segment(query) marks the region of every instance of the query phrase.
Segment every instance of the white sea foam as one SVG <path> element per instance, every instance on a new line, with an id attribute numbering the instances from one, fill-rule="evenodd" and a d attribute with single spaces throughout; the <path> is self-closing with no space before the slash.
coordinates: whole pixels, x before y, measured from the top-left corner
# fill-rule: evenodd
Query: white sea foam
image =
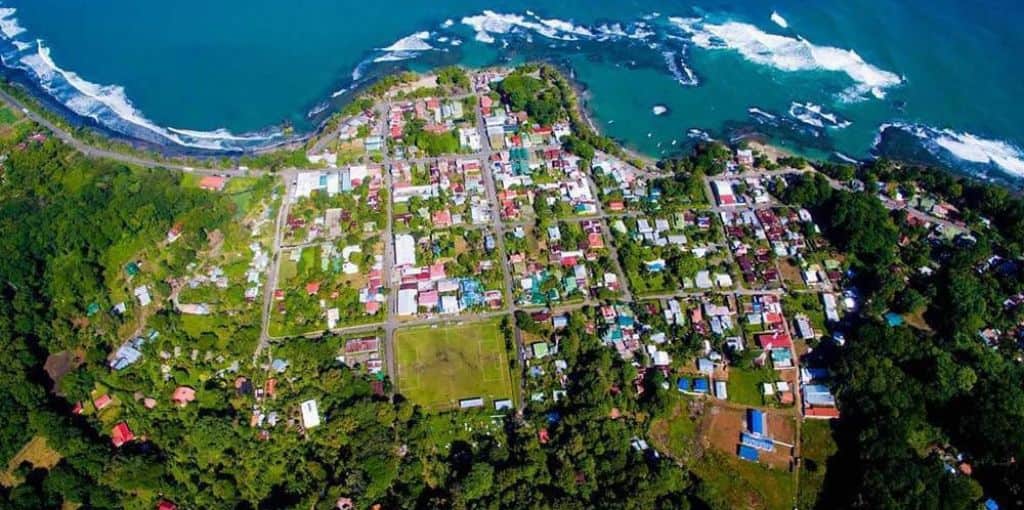
<path id="1" fill-rule="evenodd" d="M 659 104 L 652 107 L 652 113 L 657 116 L 660 116 L 665 114 L 668 112 L 668 108 L 666 106 L 662 105 Z"/>
<path id="2" fill-rule="evenodd" d="M 837 151 L 833 153 L 837 158 L 845 162 L 853 164 L 857 164 L 860 162 L 859 161 L 844 154 L 840 152 Z"/>
<path id="3" fill-rule="evenodd" d="M 444 21 L 441 25 L 442 28 L 451 28 L 455 24 L 454 20 L 449 18 Z"/>
<path id="4" fill-rule="evenodd" d="M 949 156 L 959 161 L 981 165 L 990 165 L 1016 177 L 1024 177 L 1024 150 L 1006 141 L 987 139 L 970 133 L 960 132 L 949 129 L 939 129 L 917 124 L 892 123 L 882 125 L 880 132 L 892 127 L 902 130 L 922 140 L 925 148 L 938 157 Z"/>
<path id="5" fill-rule="evenodd" d="M 408 52 L 397 52 L 395 53 L 390 53 L 374 58 L 373 61 L 375 63 L 396 62 L 410 59 L 414 58 L 418 55 L 416 53 Z"/>
<path id="6" fill-rule="evenodd" d="M 771 21 L 780 27 L 785 29 L 789 29 L 789 24 L 787 20 L 781 15 L 777 11 L 773 11 L 770 17 Z"/>
<path id="7" fill-rule="evenodd" d="M 13 8 L 3 7 L 0 10 L 0 34 L 2 34 L 5 39 L 12 39 L 25 32 L 24 28 L 20 26 L 17 19 L 14 17 L 17 11 Z"/>
<path id="8" fill-rule="evenodd" d="M 453 46 L 459 46 L 464 43 L 463 42 L 463 41 L 459 39 L 452 39 L 450 43 L 452 47 Z"/>
<path id="9" fill-rule="evenodd" d="M 732 21 L 719 24 L 709 23 L 700 19 L 672 17 L 669 22 L 686 32 L 694 44 L 706 49 L 728 49 L 736 51 L 749 61 L 788 72 L 820 70 L 845 73 L 855 84 L 841 95 L 844 99 L 851 100 L 869 93 L 876 97 L 884 97 L 884 91 L 904 82 L 899 75 L 879 68 L 864 61 L 855 51 L 827 46 L 818 46 L 802 38 L 785 36 L 767 33 L 750 24 Z"/>
<path id="10" fill-rule="evenodd" d="M 664 51 L 663 55 L 668 69 L 678 83 L 687 86 L 695 86 L 700 83 L 696 75 L 685 63 L 685 55 L 677 59 L 674 51 Z"/>
<path id="11" fill-rule="evenodd" d="M 750 107 L 747 112 L 752 115 L 757 116 L 773 120 L 777 119 L 776 115 L 770 113 L 760 109 L 756 107 Z"/>
<path id="12" fill-rule="evenodd" d="M 704 141 L 711 141 L 712 139 L 709 134 L 699 129 L 693 128 L 688 130 L 687 135 L 689 138 Z"/>
<path id="13" fill-rule="evenodd" d="M 545 19 L 538 16 L 531 11 L 526 11 L 526 15 L 498 13 L 490 10 L 485 10 L 481 13 L 476 15 L 463 17 L 461 22 L 475 31 L 477 41 L 489 44 L 495 41 L 494 35 L 500 35 L 523 31 L 536 33 L 550 39 L 573 41 L 581 38 L 593 38 L 595 33 L 586 27 L 576 25 L 568 21 L 557 19 Z"/>
<path id="14" fill-rule="evenodd" d="M 405 37 L 397 41 L 391 45 L 385 48 L 381 48 L 381 51 L 390 52 L 399 52 L 426 51 L 434 48 L 427 42 L 430 38 L 430 33 L 426 31 L 422 31 Z"/>
<path id="15" fill-rule="evenodd" d="M 832 128 L 842 129 L 850 126 L 852 123 L 847 120 L 839 118 L 837 114 L 825 111 L 822 106 L 808 102 L 801 103 L 797 102 L 792 102 L 788 112 L 790 116 L 808 125 L 819 128 L 831 127 Z"/>
<path id="16" fill-rule="evenodd" d="M 225 130 L 205 132 L 158 127 L 134 107 L 121 86 L 95 84 L 82 78 L 74 72 L 62 69 L 52 59 L 48 48 L 40 41 L 36 41 L 37 51 L 25 55 L 19 59 L 20 66 L 27 72 L 34 74 L 41 86 L 76 114 L 93 119 L 110 128 L 128 135 L 139 136 L 157 142 L 167 142 L 188 147 L 217 150 L 237 148 L 254 143 L 258 144 L 281 135 L 234 135 Z"/>

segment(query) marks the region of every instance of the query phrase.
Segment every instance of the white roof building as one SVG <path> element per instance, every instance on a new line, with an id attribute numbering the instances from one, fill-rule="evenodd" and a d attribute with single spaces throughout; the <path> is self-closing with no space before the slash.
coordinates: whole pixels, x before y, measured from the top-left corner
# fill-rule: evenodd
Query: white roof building
<path id="1" fill-rule="evenodd" d="M 314 400 L 310 400 L 303 402 L 300 406 L 303 424 L 304 428 L 308 429 L 316 427 L 320 425 L 320 418 L 316 401 Z"/>
<path id="2" fill-rule="evenodd" d="M 144 307 L 151 303 L 151 297 L 147 286 L 140 286 L 135 289 L 134 292 L 135 297 L 139 300 L 140 305 Z"/>
<path id="3" fill-rule="evenodd" d="M 400 234 L 395 236 L 395 265 L 399 267 L 406 266 L 416 266 L 415 238 L 408 234 Z"/>
<path id="4" fill-rule="evenodd" d="M 398 295 L 398 308 L 397 313 L 401 316 L 408 316 L 415 315 L 417 308 L 417 298 L 418 292 L 414 289 L 400 289 Z"/>

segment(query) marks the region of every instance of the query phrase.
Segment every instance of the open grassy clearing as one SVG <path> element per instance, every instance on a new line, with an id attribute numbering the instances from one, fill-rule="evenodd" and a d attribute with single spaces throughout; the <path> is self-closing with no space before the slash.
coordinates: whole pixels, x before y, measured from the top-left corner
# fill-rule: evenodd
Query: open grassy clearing
<path id="1" fill-rule="evenodd" d="M 0 485 L 11 487 L 17 485 L 22 482 L 15 473 L 19 466 L 26 462 L 30 464 L 35 468 L 50 469 L 57 465 L 62 457 L 60 453 L 49 447 L 45 438 L 41 436 L 34 436 L 20 451 L 11 458 L 5 470 L 0 475 Z"/>
<path id="2" fill-rule="evenodd" d="M 513 381 L 508 368 L 508 357 L 498 321 L 491 320 L 452 326 L 428 327 L 399 330 L 396 334 L 395 345 L 398 368 L 397 376 L 399 392 L 414 402 L 432 410 L 456 409 L 461 399 L 481 397 L 485 402 L 485 408 L 493 409 L 493 401 L 514 398 Z"/>

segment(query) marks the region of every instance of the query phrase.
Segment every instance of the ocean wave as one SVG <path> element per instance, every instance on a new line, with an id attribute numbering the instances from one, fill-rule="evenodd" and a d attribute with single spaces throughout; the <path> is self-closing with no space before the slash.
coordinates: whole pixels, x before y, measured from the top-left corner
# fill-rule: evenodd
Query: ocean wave
<path id="1" fill-rule="evenodd" d="M 672 17 L 669 21 L 688 35 L 693 43 L 704 49 L 728 49 L 740 53 L 746 60 L 787 72 L 808 71 L 825 71 L 845 73 L 855 84 L 841 94 L 841 99 L 855 100 L 869 94 L 879 98 L 884 97 L 886 89 L 900 85 L 904 81 L 899 75 L 879 68 L 866 62 L 853 50 L 816 45 L 801 37 L 791 37 L 767 33 L 752 25 L 734 21 L 717 24 L 696 18 L 684 18 Z"/>
<path id="2" fill-rule="evenodd" d="M 376 57 L 371 61 L 375 63 L 396 62 L 406 60 L 414 58 L 418 55 L 417 53 L 407 52 L 397 52 L 395 53 L 390 53 Z"/>
<path id="3" fill-rule="evenodd" d="M 773 114 L 755 107 L 748 108 L 748 113 L 752 116 L 761 118 L 773 121 L 777 120 L 777 116 Z"/>
<path id="4" fill-rule="evenodd" d="M 773 11 L 770 17 L 771 21 L 780 27 L 784 29 L 788 29 L 789 25 L 788 21 L 781 15 L 777 11 Z"/>
<path id="5" fill-rule="evenodd" d="M 430 32 L 422 31 L 402 38 L 387 47 L 381 49 L 381 51 L 388 52 L 403 52 L 428 51 L 434 48 L 427 42 L 431 36 Z"/>
<path id="6" fill-rule="evenodd" d="M 942 160 L 952 159 L 958 162 L 991 167 L 1018 178 L 1024 178 L 1024 149 L 1005 141 L 989 139 L 970 133 L 955 131 L 951 129 L 940 129 L 920 124 L 893 123 L 881 125 L 879 133 L 880 135 L 890 128 L 897 129 L 912 135 L 922 141 L 922 146 L 934 156 Z M 876 140 L 876 147 L 881 140 L 880 136 Z"/>
<path id="7" fill-rule="evenodd" d="M 281 133 L 250 135 L 234 135 L 225 130 L 206 132 L 166 128 L 156 125 L 135 108 L 127 96 L 123 87 L 116 85 L 101 85 L 87 81 L 74 72 L 60 68 L 53 60 L 49 48 L 40 40 L 36 40 L 36 52 L 26 52 L 17 62 L 17 67 L 34 76 L 39 84 L 50 94 L 77 115 L 93 119 L 108 128 L 123 134 L 159 144 L 169 143 L 185 147 L 209 150 L 240 150 L 251 146 L 264 144 L 274 138 L 280 137 Z"/>
<path id="8" fill-rule="evenodd" d="M 668 69 L 678 83 L 687 86 L 695 86 L 699 85 L 699 81 L 696 75 L 686 64 L 684 56 L 677 58 L 675 52 L 671 51 L 666 51 L 662 53 Z"/>
<path id="9" fill-rule="evenodd" d="M 0 10 L 0 31 L 6 39 L 13 39 L 26 31 L 18 22 L 18 20 L 14 17 L 17 11 L 13 8 L 3 7 Z"/>
<path id="10" fill-rule="evenodd" d="M 851 122 L 847 120 L 840 118 L 837 114 L 825 111 L 822 106 L 807 102 L 801 103 L 797 102 L 793 102 L 788 111 L 790 116 L 808 125 L 819 128 L 831 128 L 842 129 L 850 126 Z"/>
<path id="11" fill-rule="evenodd" d="M 477 15 L 462 17 L 461 22 L 475 31 L 477 41 L 487 44 L 495 42 L 494 35 L 501 35 L 524 31 L 536 33 L 546 38 L 565 41 L 575 41 L 581 38 L 592 38 L 596 35 L 589 28 L 577 25 L 565 20 L 541 18 L 531 11 L 526 11 L 525 15 L 499 13 L 489 10 L 485 10 Z"/>

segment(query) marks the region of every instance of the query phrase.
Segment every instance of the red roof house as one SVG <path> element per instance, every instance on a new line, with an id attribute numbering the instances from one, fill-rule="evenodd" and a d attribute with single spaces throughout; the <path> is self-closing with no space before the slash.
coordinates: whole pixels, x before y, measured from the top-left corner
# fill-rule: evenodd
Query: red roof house
<path id="1" fill-rule="evenodd" d="M 122 421 L 114 426 L 111 433 L 111 438 L 112 444 L 116 447 L 120 447 L 126 443 L 132 441 L 135 437 L 133 433 L 127 424 L 128 423 Z"/>
<path id="2" fill-rule="evenodd" d="M 157 506 L 157 510 L 177 510 L 177 505 L 172 502 L 165 500 L 161 500 Z"/>
<path id="3" fill-rule="evenodd" d="M 320 282 L 311 282 L 306 285 L 305 289 L 308 295 L 315 295 L 319 293 L 320 287 Z"/>
<path id="4" fill-rule="evenodd" d="M 199 187 L 204 190 L 211 191 L 222 191 L 227 180 L 223 177 L 217 176 L 204 176 L 199 183 Z"/>
<path id="5" fill-rule="evenodd" d="M 792 347 L 792 341 L 788 334 L 780 332 L 776 332 L 774 333 L 764 333 L 756 336 L 757 341 L 760 346 L 765 349 L 773 349 L 778 348 L 787 349 Z"/>
<path id="6" fill-rule="evenodd" d="M 184 406 L 195 400 L 195 390 L 186 386 L 180 386 L 173 392 L 172 400 L 179 405 Z"/>
<path id="7" fill-rule="evenodd" d="M 97 410 L 102 410 L 108 406 L 112 403 L 112 399 L 108 394 L 104 394 L 94 400 L 94 405 Z"/>

